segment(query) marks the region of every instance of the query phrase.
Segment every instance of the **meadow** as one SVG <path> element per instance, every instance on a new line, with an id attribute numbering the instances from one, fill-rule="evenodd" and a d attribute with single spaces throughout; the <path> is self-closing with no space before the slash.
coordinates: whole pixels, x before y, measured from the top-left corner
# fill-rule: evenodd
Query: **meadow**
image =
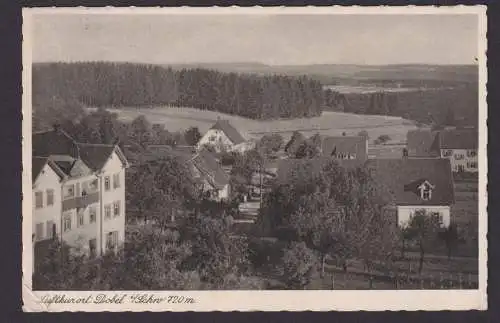
<path id="1" fill-rule="evenodd" d="M 362 115 L 338 112 L 324 111 L 321 116 L 309 118 L 268 120 L 263 121 L 250 119 L 238 116 L 224 114 L 219 112 L 180 107 L 156 107 L 152 108 L 131 108 L 109 109 L 110 111 L 118 114 L 119 120 L 130 121 L 140 115 L 144 115 L 150 122 L 165 125 L 166 129 L 172 132 L 179 131 L 184 131 L 190 127 L 198 127 L 203 135 L 219 118 L 226 119 L 248 139 L 257 139 L 268 133 L 279 133 L 287 141 L 294 131 L 301 131 L 304 135 L 309 136 L 318 133 L 325 135 L 340 136 L 343 132 L 347 135 L 357 135 L 362 129 L 367 131 L 371 141 L 382 135 L 388 135 L 391 139 L 388 143 L 402 143 L 406 141 L 406 133 L 412 129 L 416 129 L 414 122 L 398 117 L 374 115 Z"/>

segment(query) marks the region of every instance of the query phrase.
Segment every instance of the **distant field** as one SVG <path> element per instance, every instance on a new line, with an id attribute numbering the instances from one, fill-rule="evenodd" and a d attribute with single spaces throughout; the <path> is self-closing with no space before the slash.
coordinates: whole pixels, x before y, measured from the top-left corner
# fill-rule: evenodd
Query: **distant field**
<path id="1" fill-rule="evenodd" d="M 325 135 L 340 135 L 344 132 L 348 135 L 355 135 L 362 130 L 368 131 L 371 141 L 384 134 L 389 135 L 392 142 L 405 142 L 407 130 L 416 128 L 413 122 L 399 117 L 372 115 L 361 115 L 326 111 L 319 117 L 285 120 L 285 119 L 265 121 L 253 120 L 237 116 L 228 115 L 212 111 L 206 111 L 189 108 L 158 107 L 154 108 L 135 108 L 109 109 L 117 113 L 122 120 L 131 120 L 142 114 L 151 122 L 163 124 L 170 131 L 183 131 L 192 126 L 198 127 L 203 134 L 220 118 L 228 119 L 234 127 L 249 139 L 254 138 L 259 138 L 267 133 L 275 132 L 280 133 L 286 140 L 290 137 L 293 131 L 297 130 L 308 136 L 318 132 Z"/>

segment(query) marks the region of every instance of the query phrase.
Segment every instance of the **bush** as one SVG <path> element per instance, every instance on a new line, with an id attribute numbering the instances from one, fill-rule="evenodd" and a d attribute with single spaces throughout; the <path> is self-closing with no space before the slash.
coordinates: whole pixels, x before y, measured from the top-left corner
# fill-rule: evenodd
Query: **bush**
<path id="1" fill-rule="evenodd" d="M 383 144 L 387 142 L 392 139 L 389 136 L 384 134 L 385 135 L 381 135 L 373 142 L 378 145 L 379 144 Z"/>

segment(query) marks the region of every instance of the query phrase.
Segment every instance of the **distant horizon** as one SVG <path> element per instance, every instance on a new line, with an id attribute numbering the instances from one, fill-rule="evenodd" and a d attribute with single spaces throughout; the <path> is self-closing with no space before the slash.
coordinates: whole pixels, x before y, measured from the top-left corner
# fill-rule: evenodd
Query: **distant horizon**
<path id="1" fill-rule="evenodd" d="M 121 14 L 47 14 L 33 15 L 32 26 L 33 30 L 32 60 L 36 62 L 111 61 L 162 65 L 203 64 L 237 64 L 241 62 L 255 62 L 269 66 L 339 65 L 366 66 L 406 65 L 474 65 L 479 56 L 479 18 L 474 14 L 427 15 L 423 14 L 381 15 L 310 15 L 306 14 L 286 15 L 223 15 L 217 14 L 195 15 L 122 15 Z"/>
<path id="2" fill-rule="evenodd" d="M 128 61 L 114 60 L 86 60 L 64 61 L 32 61 L 33 64 L 46 64 L 61 63 L 65 64 L 80 63 L 93 63 L 97 62 L 112 63 L 122 63 L 144 65 L 172 66 L 175 65 L 208 65 L 212 64 L 217 65 L 237 65 L 235 64 L 258 65 L 272 67 L 285 67 L 292 66 L 290 67 L 311 66 L 333 65 L 340 66 L 352 66 L 375 67 L 400 66 L 468 66 L 472 67 L 473 66 L 477 67 L 479 66 L 477 62 L 473 64 L 457 64 L 435 63 L 414 63 L 410 62 L 406 63 L 370 64 L 339 63 L 327 63 L 329 62 L 322 63 L 300 64 L 269 64 L 261 62 L 244 61 L 216 62 L 218 61 L 195 62 L 166 62 L 168 63 L 154 62 Z"/>

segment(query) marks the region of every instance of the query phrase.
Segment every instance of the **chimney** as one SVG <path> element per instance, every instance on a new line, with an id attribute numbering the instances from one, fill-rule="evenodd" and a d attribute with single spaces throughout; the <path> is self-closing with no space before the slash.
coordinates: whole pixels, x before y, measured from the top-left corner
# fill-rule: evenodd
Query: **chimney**
<path id="1" fill-rule="evenodd" d="M 408 157 L 408 152 L 407 148 L 403 148 L 403 159 L 407 159 Z"/>

